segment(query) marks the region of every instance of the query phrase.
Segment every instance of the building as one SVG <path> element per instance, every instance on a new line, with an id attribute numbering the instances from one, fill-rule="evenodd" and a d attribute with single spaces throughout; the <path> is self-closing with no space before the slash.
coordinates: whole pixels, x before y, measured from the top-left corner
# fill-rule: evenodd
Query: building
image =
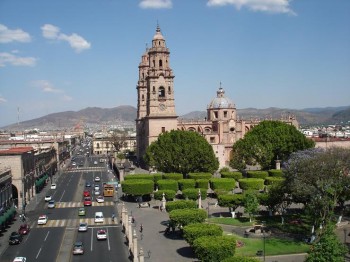
<path id="1" fill-rule="evenodd" d="M 15 212 L 13 199 L 12 194 L 13 189 L 12 184 L 12 177 L 11 168 L 7 166 L 5 166 L 0 163 L 0 231 L 12 217 L 13 216 Z"/>
<path id="2" fill-rule="evenodd" d="M 232 147 L 235 142 L 243 137 L 252 128 L 260 123 L 260 119 L 254 119 L 246 120 L 238 118 L 235 105 L 230 99 L 225 96 L 225 92 L 221 85 L 221 82 L 216 96 L 211 101 L 207 108 L 207 116 L 204 120 L 191 121 L 178 119 L 175 111 L 174 90 L 174 75 L 170 65 L 170 52 L 158 25 L 152 41 L 152 47 L 146 49 L 146 51 L 142 56 L 139 66 L 139 79 L 137 85 L 137 94 L 138 98 L 137 107 L 136 132 L 137 156 L 142 165 L 142 158 L 145 153 L 148 146 L 157 139 L 160 134 L 167 131 L 176 130 L 181 130 L 194 131 L 200 133 L 212 146 L 215 154 L 219 161 L 220 168 L 228 165 L 232 155 Z M 298 124 L 294 116 L 289 116 L 281 121 L 298 126 Z"/>

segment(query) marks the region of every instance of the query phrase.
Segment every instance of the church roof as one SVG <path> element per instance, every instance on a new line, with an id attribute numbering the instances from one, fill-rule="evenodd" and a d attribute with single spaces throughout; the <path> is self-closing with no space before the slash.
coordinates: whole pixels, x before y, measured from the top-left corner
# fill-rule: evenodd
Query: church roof
<path id="1" fill-rule="evenodd" d="M 164 38 L 161 32 L 159 25 L 157 25 L 156 33 L 153 38 L 153 40 L 164 40 Z"/>
<path id="2" fill-rule="evenodd" d="M 217 97 L 212 100 L 208 107 L 212 109 L 229 108 L 234 108 L 235 106 L 235 104 L 229 98 L 225 97 L 225 93 L 224 89 L 220 86 L 219 90 L 217 92 Z"/>

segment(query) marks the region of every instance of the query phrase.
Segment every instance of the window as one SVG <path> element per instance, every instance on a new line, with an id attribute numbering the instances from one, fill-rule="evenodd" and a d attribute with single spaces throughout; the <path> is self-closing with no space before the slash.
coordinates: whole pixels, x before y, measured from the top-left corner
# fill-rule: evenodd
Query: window
<path id="1" fill-rule="evenodd" d="M 214 114 L 214 118 L 217 119 L 218 117 L 218 112 L 215 111 Z"/>
<path id="2" fill-rule="evenodd" d="M 227 113 L 229 112 L 225 111 L 224 112 L 224 117 L 227 118 Z"/>
<path id="3" fill-rule="evenodd" d="M 153 67 L 155 67 L 155 60 L 151 61 L 153 62 Z"/>
<path id="4" fill-rule="evenodd" d="M 172 87 L 168 86 L 168 93 L 171 94 L 171 88 Z"/>
<path id="5" fill-rule="evenodd" d="M 153 86 L 153 93 L 155 93 L 155 86 Z"/>
<path id="6" fill-rule="evenodd" d="M 163 97 L 161 98 L 165 97 L 165 89 L 162 85 L 159 89 L 158 93 L 159 97 Z"/>
<path id="7" fill-rule="evenodd" d="M 144 95 L 142 93 L 142 101 L 144 101 Z"/>
<path id="8" fill-rule="evenodd" d="M 100 144 L 98 142 L 97 144 L 97 148 L 100 148 Z"/>
<path id="9" fill-rule="evenodd" d="M 210 137 L 210 143 L 215 143 L 215 137 Z"/>
<path id="10" fill-rule="evenodd" d="M 159 63 L 159 67 L 162 67 L 162 60 L 160 58 Z"/>
<path id="11" fill-rule="evenodd" d="M 162 127 L 162 133 L 166 132 L 165 131 L 165 127 Z"/>

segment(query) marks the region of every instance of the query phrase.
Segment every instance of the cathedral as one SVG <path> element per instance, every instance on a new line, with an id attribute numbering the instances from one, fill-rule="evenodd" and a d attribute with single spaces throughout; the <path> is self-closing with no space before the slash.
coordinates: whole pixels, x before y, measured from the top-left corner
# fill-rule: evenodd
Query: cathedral
<path id="1" fill-rule="evenodd" d="M 139 66 L 139 79 L 137 85 L 137 91 L 138 99 L 137 108 L 136 131 L 137 155 L 138 159 L 142 159 L 148 146 L 157 139 L 160 134 L 167 131 L 176 130 L 184 130 L 197 132 L 201 134 L 208 142 L 212 146 L 221 168 L 229 165 L 229 162 L 232 157 L 232 147 L 234 143 L 245 135 L 249 130 L 261 121 L 257 119 L 245 120 L 237 118 L 236 108 L 235 104 L 229 98 L 225 96 L 225 90 L 220 85 L 216 93 L 216 97 L 212 99 L 207 108 L 207 117 L 202 120 L 189 120 L 179 119 L 175 112 L 174 89 L 174 75 L 170 65 L 170 52 L 166 45 L 166 42 L 158 25 L 154 36 L 152 40 L 152 46 L 146 50 L 141 59 Z M 297 126 L 297 122 L 294 116 L 288 116 L 288 118 L 281 120 Z"/>

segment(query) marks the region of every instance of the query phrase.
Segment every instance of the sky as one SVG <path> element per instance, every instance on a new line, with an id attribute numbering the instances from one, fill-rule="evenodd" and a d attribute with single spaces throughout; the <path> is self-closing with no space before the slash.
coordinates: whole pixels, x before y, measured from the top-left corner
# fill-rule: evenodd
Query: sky
<path id="1" fill-rule="evenodd" d="M 321 107 L 350 106 L 350 0 L 74 0 L 49 1 L 45 0 L 0 0 L 0 126 L 36 118 L 52 113 L 67 111 L 76 111 L 89 107 L 111 108 L 123 105 L 137 106 L 137 96 L 138 66 L 147 45 L 150 46 L 158 23 L 170 52 L 170 64 L 175 76 L 174 82 L 176 113 L 181 116 L 192 111 L 205 111 L 220 85 L 224 88 L 226 96 L 233 100 L 238 109 L 275 107 L 293 109 Z"/>

